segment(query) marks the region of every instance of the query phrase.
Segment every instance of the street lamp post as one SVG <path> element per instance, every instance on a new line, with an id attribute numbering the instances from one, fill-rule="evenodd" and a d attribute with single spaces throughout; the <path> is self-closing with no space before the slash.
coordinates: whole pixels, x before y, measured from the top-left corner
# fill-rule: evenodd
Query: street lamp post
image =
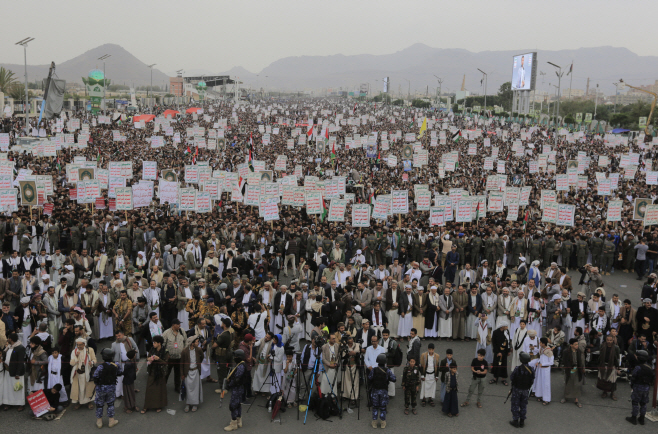
<path id="1" fill-rule="evenodd" d="M 551 62 L 546 62 L 549 64 L 557 68 L 560 71 L 556 71 L 556 75 L 558 76 L 558 94 L 556 110 L 556 119 L 558 115 L 559 116 L 560 97 L 561 91 L 560 93 L 561 85 L 561 78 L 563 74 L 560 66 L 555 64 Z"/>
<path id="2" fill-rule="evenodd" d="M 29 128 L 29 112 L 28 89 L 28 78 L 27 69 L 26 52 L 27 44 L 36 38 L 28 37 L 16 43 L 15 45 L 19 45 L 23 46 L 24 50 L 24 56 L 25 70 L 24 74 L 25 82 L 25 102 L 24 106 L 25 120 L 25 127 L 26 135 L 28 136 L 30 135 Z"/>
<path id="3" fill-rule="evenodd" d="M 441 107 L 441 88 L 443 79 L 439 77 L 436 75 L 434 75 L 435 79 L 436 77 L 439 85 L 439 86 L 437 90 L 438 92 L 438 103 L 440 109 Z"/>
<path id="4" fill-rule="evenodd" d="M 404 78 L 404 80 L 408 82 L 408 100 L 410 100 L 410 81 L 408 79 Z"/>
<path id="5" fill-rule="evenodd" d="M 478 68 L 478 71 L 482 73 L 484 77 L 485 83 L 484 82 L 485 86 L 484 92 L 485 90 L 484 107 L 485 111 L 486 111 L 487 103 L 486 105 L 487 94 L 487 90 L 488 74 Z"/>
<path id="6" fill-rule="evenodd" d="M 619 84 L 620 83 L 616 82 L 612 84 L 615 86 L 615 100 L 613 109 L 613 113 L 616 113 L 616 108 L 619 92 Z"/>
<path id="7" fill-rule="evenodd" d="M 151 77 L 150 82 L 150 88 L 151 94 L 153 93 L 152 84 L 152 72 L 153 66 L 157 65 L 155 64 L 151 64 L 151 65 L 146 66 L 150 68 Z M 147 89 L 147 98 L 149 97 L 149 93 Z"/>
<path id="8" fill-rule="evenodd" d="M 595 105 L 595 109 L 593 119 L 596 119 L 597 108 L 598 102 L 598 89 L 599 85 L 597 82 L 596 86 Z"/>
<path id="9" fill-rule="evenodd" d="M 103 61 L 103 77 L 104 82 L 103 89 L 103 101 L 102 108 L 105 109 L 106 107 L 106 91 L 107 79 L 105 73 L 106 72 L 105 65 L 105 60 L 110 57 L 112 56 L 108 54 L 106 54 L 102 56 L 97 59 Z"/>

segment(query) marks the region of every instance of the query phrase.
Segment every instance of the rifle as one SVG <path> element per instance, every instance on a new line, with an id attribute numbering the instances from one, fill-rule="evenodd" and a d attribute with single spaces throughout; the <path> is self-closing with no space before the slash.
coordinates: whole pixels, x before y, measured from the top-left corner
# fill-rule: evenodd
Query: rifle
<path id="1" fill-rule="evenodd" d="M 222 383 L 221 390 L 220 401 L 219 406 L 221 409 L 223 401 L 225 395 L 227 391 L 227 380 L 228 379 L 224 378 Z"/>
<path id="2" fill-rule="evenodd" d="M 504 405 L 506 404 L 510 397 L 512 393 L 512 388 L 510 388 L 510 390 L 507 396 L 505 402 L 504 400 Z"/>

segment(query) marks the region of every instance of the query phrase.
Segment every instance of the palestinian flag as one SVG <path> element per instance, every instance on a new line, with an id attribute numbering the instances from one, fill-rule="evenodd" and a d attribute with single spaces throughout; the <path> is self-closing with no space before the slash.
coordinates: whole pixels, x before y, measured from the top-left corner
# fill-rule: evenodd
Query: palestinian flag
<path id="1" fill-rule="evenodd" d="M 326 218 L 328 214 L 328 207 L 324 199 L 322 201 L 322 209 L 323 207 L 320 217 L 320 221 L 323 222 Z"/>
<path id="2" fill-rule="evenodd" d="M 334 164 L 336 159 L 335 145 L 335 141 L 332 146 L 332 148 L 330 156 L 332 164 Z"/>
<path id="3" fill-rule="evenodd" d="M 60 161 L 58 156 L 57 161 L 57 163 L 56 163 L 58 171 L 59 172 L 61 172 L 61 166 Z M 11 159 L 10 160 L 11 162 Z"/>
<path id="4" fill-rule="evenodd" d="M 525 215 L 523 225 L 525 229 L 525 227 L 526 225 L 529 220 L 529 210 L 526 210 L 526 214 Z"/>
<path id="5" fill-rule="evenodd" d="M 375 201 L 375 197 L 374 193 L 371 193 L 368 200 L 368 204 L 369 204 L 374 207 Z"/>
<path id="6" fill-rule="evenodd" d="M 250 133 L 250 144 L 248 158 L 248 165 L 251 172 L 254 172 L 253 159 L 253 139 L 252 134 L 254 133 Z"/>
<path id="7" fill-rule="evenodd" d="M 452 137 L 451 139 L 456 142 L 458 142 L 462 135 L 461 132 L 461 130 L 458 130 Z"/>
<path id="8" fill-rule="evenodd" d="M 186 151 L 185 150 L 184 155 L 190 154 L 191 152 L 190 147 L 188 144 Z"/>

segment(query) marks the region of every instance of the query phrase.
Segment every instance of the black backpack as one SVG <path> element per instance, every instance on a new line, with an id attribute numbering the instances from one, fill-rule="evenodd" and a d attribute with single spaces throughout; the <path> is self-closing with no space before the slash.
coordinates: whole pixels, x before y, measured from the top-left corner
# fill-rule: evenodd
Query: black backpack
<path id="1" fill-rule="evenodd" d="M 317 416 L 326 421 L 330 416 L 339 416 L 340 412 L 337 402 L 337 397 L 333 394 L 328 395 L 324 395 L 319 401 L 317 412 Z"/>

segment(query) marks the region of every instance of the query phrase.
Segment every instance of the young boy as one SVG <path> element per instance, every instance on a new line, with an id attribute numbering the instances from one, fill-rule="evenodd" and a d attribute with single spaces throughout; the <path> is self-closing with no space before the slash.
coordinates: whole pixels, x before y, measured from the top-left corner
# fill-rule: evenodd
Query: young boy
<path id="1" fill-rule="evenodd" d="M 465 402 L 461 404 L 461 407 L 465 407 L 469 405 L 470 399 L 477 387 L 478 391 L 477 402 L 477 407 L 482 408 L 481 400 L 485 385 L 485 378 L 488 372 L 489 368 L 488 362 L 485 360 L 486 350 L 481 348 L 477 352 L 477 357 L 472 360 L 471 367 L 473 378 Z"/>
<path id="2" fill-rule="evenodd" d="M 449 372 L 445 374 L 445 378 L 446 390 L 442 410 L 449 417 L 458 416 L 459 412 L 458 397 L 457 393 L 458 391 L 458 385 L 457 378 L 458 376 L 456 363 L 449 366 Z"/>
<path id="3" fill-rule="evenodd" d="M 61 391 L 65 391 L 61 384 L 57 383 L 59 384 L 55 384 L 50 388 L 44 390 L 44 394 L 49 403 L 49 408 L 48 413 L 42 416 L 44 420 L 50 421 L 56 418 L 56 414 L 61 413 L 64 409 L 61 403 Z"/>
<path id="4" fill-rule="evenodd" d="M 52 350 L 52 353 L 48 359 L 47 384 L 48 388 L 53 389 L 55 385 L 59 384 L 63 387 L 64 385 L 62 374 L 62 358 L 59 352 L 59 347 L 55 346 Z M 62 387 L 59 394 L 59 402 L 63 403 L 68 401 L 68 397 L 65 388 Z"/>
<path id="5" fill-rule="evenodd" d="M 453 353 L 452 349 L 446 349 L 446 359 L 441 360 L 439 368 L 441 375 L 441 381 L 440 398 L 442 403 L 444 402 L 444 398 L 446 393 L 447 384 L 449 379 L 449 370 L 452 365 L 457 366 L 457 362 L 453 358 Z"/>
<path id="6" fill-rule="evenodd" d="M 416 407 L 417 403 L 417 393 L 419 389 L 420 381 L 420 369 L 416 366 L 416 362 L 415 358 L 409 358 L 409 365 L 404 368 L 403 373 L 402 383 L 405 399 L 405 409 L 404 411 L 405 415 L 409 415 L 409 405 L 411 404 L 413 414 L 416 415 L 417 413 Z"/>
<path id="7" fill-rule="evenodd" d="M 130 414 L 134 411 L 139 411 L 139 409 L 136 405 L 134 383 L 137 374 L 136 355 L 137 354 L 135 350 L 131 350 L 126 353 L 128 360 L 124 365 L 123 370 L 123 397 L 125 408 L 125 412 Z"/>

